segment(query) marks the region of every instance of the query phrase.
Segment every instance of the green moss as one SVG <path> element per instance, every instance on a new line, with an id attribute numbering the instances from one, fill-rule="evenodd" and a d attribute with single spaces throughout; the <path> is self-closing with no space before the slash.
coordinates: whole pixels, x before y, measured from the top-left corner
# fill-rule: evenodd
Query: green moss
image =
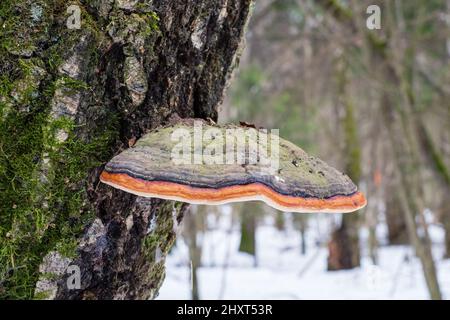
<path id="1" fill-rule="evenodd" d="M 55 46 L 56 47 L 53 47 L 48 50 L 47 59 L 47 63 L 51 71 L 56 72 L 58 67 L 62 64 L 63 60 L 59 48 Z"/>
<path id="2" fill-rule="evenodd" d="M 160 31 L 159 27 L 159 23 L 160 19 L 158 15 L 154 12 L 153 11 L 146 13 L 147 28 L 145 29 L 146 31 L 145 33 L 148 35 L 152 34 L 154 32 L 158 32 Z"/>
<path id="3" fill-rule="evenodd" d="M 343 124 L 345 141 L 346 153 L 346 169 L 345 171 L 351 179 L 357 183 L 359 182 L 361 175 L 361 150 L 359 142 L 358 135 L 356 120 L 354 114 L 354 108 L 352 102 L 346 102 L 346 113 Z"/>
<path id="4" fill-rule="evenodd" d="M 51 294 L 51 292 L 49 291 L 43 291 L 36 293 L 36 294 L 33 298 L 33 300 L 45 300 L 49 298 Z"/>
<path id="5" fill-rule="evenodd" d="M 150 281 L 155 281 L 155 279 L 160 279 L 158 280 L 162 283 L 163 279 L 164 281 L 165 272 L 165 268 L 164 261 L 159 261 L 154 264 L 150 270 L 148 275 L 148 279 L 152 280 Z M 158 287 L 160 286 L 155 286 Z"/>
<path id="6" fill-rule="evenodd" d="M 13 83 L 8 76 L 8 75 L 3 74 L 1 75 L 0 76 L 0 96 L 4 97 L 8 95 L 10 95 L 9 94 L 13 88 Z"/>
<path id="7" fill-rule="evenodd" d="M 7 52 L 9 38 L 20 29 L 11 21 L 4 21 L 7 13 L 7 19 L 13 19 L 13 11 L 16 7 L 12 1 L 0 1 L 0 22 L 6 23 L 5 31 L 0 34 L 1 67 L 8 70 L 0 75 L 0 272 L 0 299 L 28 299 L 33 297 L 36 282 L 39 277 L 39 265 L 46 254 L 53 249 L 66 257 L 72 258 L 76 256 L 77 239 L 84 227 L 94 216 L 93 210 L 88 206 L 85 182 L 88 175 L 91 170 L 109 159 L 110 145 L 116 138 L 117 121 L 114 115 L 108 115 L 109 120 L 101 126 L 89 131 L 86 138 L 80 139 L 78 132 L 84 128 L 67 117 L 55 119 L 50 113 L 52 99 L 57 89 L 64 90 L 64 94 L 82 92 L 91 88 L 87 83 L 59 75 L 58 68 L 79 39 L 81 32 L 91 37 L 95 35 L 95 31 L 84 29 L 80 31 L 54 30 L 54 32 L 61 35 L 61 40 L 41 54 L 39 58 L 19 59 Z M 98 57 L 96 45 L 97 41 L 90 41 L 86 59 L 90 63 L 96 63 Z M 58 140 L 56 135 L 61 129 L 69 136 L 63 141 Z M 65 14 L 63 10 L 55 6 L 56 14 Z M 30 42 L 41 37 L 44 31 L 40 31 Z M 48 74 L 39 73 L 40 70 L 47 70 Z M 41 293 L 34 298 L 43 298 Z"/>
<path id="8" fill-rule="evenodd" d="M 81 80 L 74 79 L 67 76 L 62 76 L 59 80 L 57 84 L 57 88 L 63 88 L 72 92 L 73 93 L 75 93 L 80 90 L 84 90 L 89 89 L 89 85 L 85 82 Z"/>
<path id="9" fill-rule="evenodd" d="M 374 51 L 374 52 L 378 52 L 380 54 L 384 56 L 386 48 L 387 48 L 387 43 L 386 39 L 384 39 L 378 36 L 377 34 L 373 33 L 367 33 L 368 40 L 371 47 Z"/>
<path id="10" fill-rule="evenodd" d="M 58 119 L 45 126 L 41 126 L 48 121 L 43 114 L 22 115 L 15 112 L 9 114 L 5 122 L 0 125 L 1 138 L 0 143 L 0 225 L 0 277 L 3 286 L 8 288 L 6 295 L 1 297 L 16 298 L 31 298 L 37 278 L 37 268 L 43 256 L 51 249 L 57 249 L 63 256 L 75 257 L 76 237 L 81 231 L 83 227 L 93 216 L 89 209 L 84 207 L 84 181 L 90 170 L 106 160 L 101 158 L 113 137 L 111 131 L 107 129 L 89 142 L 82 141 L 76 137 L 73 123 L 66 119 Z M 69 131 L 69 138 L 55 149 L 56 142 L 51 133 L 62 128 Z M 50 160 L 52 172 L 42 173 L 42 163 Z M 48 160 L 41 158 L 44 153 L 48 153 Z M 45 179 L 52 179 L 51 183 L 46 184 Z"/>
<path id="11" fill-rule="evenodd" d="M 164 201 L 158 206 L 158 210 L 152 218 L 150 225 L 150 233 L 143 239 L 141 249 L 145 258 L 142 276 L 147 277 L 152 284 L 152 289 L 139 299 L 145 299 L 154 298 L 157 292 L 156 291 L 161 285 L 165 276 L 165 259 L 158 259 L 158 250 L 161 257 L 165 257 L 173 246 L 175 242 L 176 236 L 174 229 L 174 212 L 180 212 L 184 204 L 180 202 L 170 201 Z"/>
<path id="12" fill-rule="evenodd" d="M 58 274 L 51 272 L 44 272 L 46 273 L 41 273 L 41 279 L 44 280 L 57 280 L 59 276 Z"/>
<path id="13" fill-rule="evenodd" d="M 57 249 L 63 256 L 75 257 L 76 239 L 83 227 L 93 216 L 92 212 L 84 206 L 85 195 L 83 182 L 90 170 L 106 160 L 101 158 L 113 137 L 111 131 L 107 129 L 89 142 L 82 141 L 76 137 L 73 123 L 66 119 L 59 119 L 45 126 L 51 132 L 63 128 L 69 131 L 69 138 L 55 149 L 56 142 L 49 137 L 54 136 L 44 130 L 42 124 L 47 122 L 42 114 L 26 115 L 11 113 L 0 126 L 1 137 L 0 142 L 0 220 L 0 277 L 3 286 L 8 289 L 3 298 L 29 298 L 33 296 L 34 284 L 38 276 L 37 268 L 43 256 L 51 249 Z M 52 173 L 42 171 L 43 161 L 50 161 Z M 40 158 L 44 153 L 48 153 L 48 160 Z M 52 179 L 51 183 L 46 183 L 46 179 Z"/>
<path id="14" fill-rule="evenodd" d="M 346 22 L 351 20 L 353 18 L 353 14 L 351 10 L 347 7 L 346 6 L 344 1 L 338 0 L 322 0 L 324 1 L 320 1 L 320 5 L 322 5 L 326 10 L 331 12 L 336 18 L 342 22 Z"/>
<path id="15" fill-rule="evenodd" d="M 162 254 L 166 255 L 174 244 L 176 236 L 174 230 L 174 222 L 172 214 L 176 210 L 178 213 L 184 203 L 173 201 L 164 201 L 164 203 L 159 207 L 155 217 L 152 218 L 152 222 L 150 224 L 151 232 L 143 240 L 142 245 L 142 249 L 150 261 L 154 261 L 155 255 L 157 249 L 161 250 Z"/>
<path id="16" fill-rule="evenodd" d="M 133 44 L 142 42 L 135 39 L 141 39 L 143 41 L 153 34 L 157 35 L 160 31 L 159 26 L 159 16 L 153 11 L 142 13 L 125 14 L 122 10 L 115 10 L 110 16 L 110 21 L 107 27 L 108 33 L 111 35 L 115 42 L 120 42 L 124 44 Z"/>
<path id="17" fill-rule="evenodd" d="M 7 53 L 14 45 L 14 32 L 18 27 L 19 21 L 19 17 L 13 13 L 14 7 L 14 2 L 10 0 L 5 0 L 0 2 L 0 26 L 2 27 L 2 31 L 0 34 L 0 52 L 3 54 Z"/>
<path id="18" fill-rule="evenodd" d="M 48 1 L 38 0 L 24 0 L 20 1 L 6 0 L 0 1 L 0 24 L 2 27 L 2 31 L 0 34 L 0 50 L 3 54 L 7 53 L 19 56 L 29 57 L 39 48 L 39 43 L 47 37 L 47 33 L 49 29 L 51 19 L 52 5 Z"/>

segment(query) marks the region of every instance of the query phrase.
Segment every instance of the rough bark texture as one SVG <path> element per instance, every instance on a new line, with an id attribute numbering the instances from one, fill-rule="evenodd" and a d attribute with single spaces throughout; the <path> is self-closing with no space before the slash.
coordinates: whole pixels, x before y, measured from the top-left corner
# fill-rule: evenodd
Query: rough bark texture
<path id="1" fill-rule="evenodd" d="M 154 199 L 143 199 L 100 184 L 98 178 L 104 163 L 131 144 L 148 130 L 164 123 L 175 112 L 181 117 L 217 118 L 217 109 L 231 73 L 237 62 L 246 23 L 250 12 L 251 0 L 216 0 L 212 1 L 176 0 L 105 0 L 68 2 L 59 0 L 2 0 L 0 4 L 0 23 L 3 27 L 0 37 L 0 151 L 0 246 L 0 297 L 7 298 L 109 299 L 146 299 L 155 297 L 164 277 L 164 260 L 176 237 L 176 230 L 183 217 L 186 205 Z M 74 264 L 81 269 L 81 290 L 68 290 L 66 268 Z M 66 11 L 70 4 L 78 5 L 81 12 L 81 29 L 69 29 L 66 24 L 69 15 Z"/>

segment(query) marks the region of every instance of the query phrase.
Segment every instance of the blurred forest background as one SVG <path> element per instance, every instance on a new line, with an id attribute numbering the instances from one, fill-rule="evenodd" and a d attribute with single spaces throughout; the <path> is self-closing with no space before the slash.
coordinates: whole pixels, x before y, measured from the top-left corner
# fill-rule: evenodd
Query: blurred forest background
<path id="1" fill-rule="evenodd" d="M 370 1 L 352 0 L 257 0 L 247 33 L 247 41 L 240 65 L 219 117 L 221 122 L 245 121 L 265 128 L 279 128 L 282 137 L 292 141 L 350 176 L 368 198 L 368 206 L 356 214 L 334 215 L 310 215 L 281 213 L 259 203 L 248 203 L 224 207 L 193 207 L 169 260 L 167 282 L 161 290 L 161 298 L 278 298 L 427 298 L 438 299 L 450 297 L 450 169 L 450 0 L 407 0 Z M 367 9 L 372 3 L 381 7 L 381 30 L 370 30 L 366 27 Z M 243 266 L 262 277 L 254 283 L 264 282 L 264 286 L 246 283 L 246 274 L 231 276 Z M 282 285 L 281 295 L 260 295 L 261 291 Z M 308 283 L 321 289 L 316 295 L 308 295 Z M 378 287 L 357 286 L 362 277 Z M 413 272 L 406 284 L 401 283 L 407 269 Z M 181 295 L 180 282 L 186 283 L 187 294 Z M 342 282 L 336 289 L 333 296 L 332 281 Z M 269 267 L 270 272 L 258 273 L 259 268 Z M 281 272 L 290 275 L 277 280 Z M 307 278 L 309 282 L 298 282 L 300 277 Z M 214 237 L 219 244 L 211 248 Z M 341 293 L 341 288 L 355 293 Z M 212 293 L 210 286 L 219 288 Z M 407 295 L 406 291 L 419 293 Z"/>

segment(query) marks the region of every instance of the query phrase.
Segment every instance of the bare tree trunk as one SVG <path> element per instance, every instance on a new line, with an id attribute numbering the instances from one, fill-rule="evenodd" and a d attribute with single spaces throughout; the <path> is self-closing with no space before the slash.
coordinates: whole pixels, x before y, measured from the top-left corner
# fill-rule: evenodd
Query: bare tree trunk
<path id="1" fill-rule="evenodd" d="M 405 131 L 394 128 L 394 116 L 391 102 L 385 96 L 382 111 L 385 115 L 385 122 L 391 137 L 391 145 L 395 160 L 396 169 L 401 181 L 401 185 L 397 188 L 397 192 L 406 220 L 409 237 L 421 262 L 425 279 L 430 295 L 431 299 L 442 299 L 432 252 L 431 243 L 424 223 L 421 227 L 422 232 L 419 231 L 419 227 L 416 221 L 416 216 L 422 214 L 421 210 L 417 202 L 418 195 L 411 179 L 413 165 L 412 160 L 416 158 L 410 154 L 411 150 L 405 143 L 410 140 L 404 137 Z"/>
<path id="2" fill-rule="evenodd" d="M 442 211 L 443 209 L 444 214 L 441 215 L 444 217 L 442 222 L 444 226 L 445 234 L 445 247 L 444 258 L 446 259 L 450 259 L 450 220 L 448 212 L 450 211 L 450 207 L 447 201 L 442 205 L 443 207 Z"/>
<path id="3" fill-rule="evenodd" d="M 205 206 L 193 206 L 189 211 L 188 217 L 186 217 L 184 229 L 187 242 L 189 248 L 189 252 L 191 272 L 191 282 L 192 286 L 191 291 L 191 296 L 192 300 L 199 300 L 200 298 L 199 286 L 198 277 L 198 269 L 201 265 L 202 247 L 202 243 L 199 243 L 197 238 L 200 233 L 204 232 L 204 222 L 205 216 L 207 212 Z"/>
<path id="4" fill-rule="evenodd" d="M 349 222 L 343 219 L 343 220 L 339 228 L 333 231 L 330 242 L 329 241 L 328 246 L 329 254 L 327 262 L 327 270 L 332 271 L 351 269 L 359 266 L 360 262 L 360 258 L 359 251 L 355 251 L 354 248 L 360 245 L 355 243 L 356 237 L 348 231 L 354 229 L 347 226 Z"/>
<path id="5" fill-rule="evenodd" d="M 440 208 L 436 208 L 442 211 L 440 219 L 444 228 L 445 234 L 445 248 L 444 257 L 450 257 L 450 207 L 448 204 L 447 196 L 450 192 L 450 171 L 446 164 L 444 157 L 439 151 L 421 118 L 415 117 L 415 127 L 419 140 L 421 149 L 423 150 L 423 154 L 429 168 L 433 170 L 434 175 L 439 183 L 439 185 L 442 189 L 441 193 L 442 197 Z"/>
<path id="6" fill-rule="evenodd" d="M 255 265 L 257 264 L 256 253 L 256 211 L 258 207 L 258 204 L 248 202 L 242 205 L 240 213 L 241 215 L 241 237 L 239 247 L 239 251 L 247 253 L 253 256 Z"/>
<path id="7" fill-rule="evenodd" d="M 0 298 L 117 299 L 148 299 L 156 296 L 164 278 L 164 258 L 174 242 L 178 225 L 182 221 L 186 206 L 175 202 L 141 198 L 100 184 L 98 179 L 103 164 L 120 151 L 130 146 L 148 130 L 164 123 L 174 113 L 182 117 L 217 118 L 217 107 L 221 100 L 231 72 L 237 63 L 245 26 L 249 15 L 251 0 L 224 0 L 202 1 L 184 0 L 138 1 L 78 1 L 76 7 L 81 11 L 81 28 L 76 29 L 76 14 L 67 14 L 69 2 L 58 0 L 1 0 L 0 7 L 1 16 L 0 53 L 0 226 Z M 68 287 L 66 270 L 69 265 L 78 267 L 81 274 L 80 289 Z"/>
<path id="8" fill-rule="evenodd" d="M 392 182 L 387 185 L 385 194 L 386 204 L 385 214 L 386 218 L 386 222 L 388 230 L 388 240 L 390 245 L 395 245 L 406 244 L 410 243 L 408 237 L 408 233 L 405 218 L 398 194 L 396 191 L 399 187 L 396 183 L 395 187 Z"/>
<path id="9" fill-rule="evenodd" d="M 283 231 L 285 228 L 285 214 L 281 212 L 277 212 L 275 218 L 275 228 L 279 231 Z"/>
<path id="10" fill-rule="evenodd" d="M 378 264 L 378 242 L 376 233 L 377 217 L 377 213 L 375 208 L 371 207 L 372 208 L 366 208 L 366 217 L 367 225 L 369 233 L 368 238 L 368 250 L 369 256 L 372 261 L 373 264 L 376 265 Z"/>
<path id="11" fill-rule="evenodd" d="M 306 235 L 308 224 L 308 216 L 304 215 L 297 215 L 299 214 L 293 216 L 295 227 L 299 230 L 300 234 L 300 253 L 304 256 L 307 252 L 307 248 Z"/>

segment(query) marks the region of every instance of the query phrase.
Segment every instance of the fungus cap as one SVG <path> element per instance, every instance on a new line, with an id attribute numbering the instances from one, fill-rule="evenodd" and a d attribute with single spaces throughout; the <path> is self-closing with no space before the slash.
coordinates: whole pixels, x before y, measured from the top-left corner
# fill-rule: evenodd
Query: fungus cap
<path id="1" fill-rule="evenodd" d="M 234 159 L 245 159 L 245 162 L 226 164 L 225 151 L 223 164 L 199 162 L 195 162 L 196 157 L 206 149 L 202 144 L 198 149 L 195 141 L 185 140 L 192 143 L 182 150 L 190 152 L 185 159 L 190 159 L 189 163 L 174 163 L 173 152 L 181 142 L 173 137 L 175 132 L 183 132 L 185 137 L 194 137 L 198 134 L 192 118 L 152 130 L 137 141 L 135 145 L 116 156 L 106 165 L 99 179 L 105 184 L 139 196 L 175 200 L 195 204 L 217 205 L 233 202 L 260 200 L 281 211 L 310 213 L 319 212 L 341 213 L 355 211 L 365 206 L 366 202 L 365 198 L 348 176 L 331 167 L 319 159 L 311 156 L 295 145 L 279 137 L 278 158 L 278 166 L 275 172 L 268 170 L 263 161 L 249 162 L 249 149 L 243 149 L 233 145 Z M 253 143 L 260 146 L 262 142 L 258 137 L 256 129 L 242 126 L 230 125 L 219 126 L 201 121 L 202 132 L 215 132 L 214 137 L 209 136 L 206 150 L 221 150 L 231 129 L 242 135 L 242 130 L 251 134 L 244 134 L 247 145 Z M 269 153 L 273 150 L 269 146 Z"/>

